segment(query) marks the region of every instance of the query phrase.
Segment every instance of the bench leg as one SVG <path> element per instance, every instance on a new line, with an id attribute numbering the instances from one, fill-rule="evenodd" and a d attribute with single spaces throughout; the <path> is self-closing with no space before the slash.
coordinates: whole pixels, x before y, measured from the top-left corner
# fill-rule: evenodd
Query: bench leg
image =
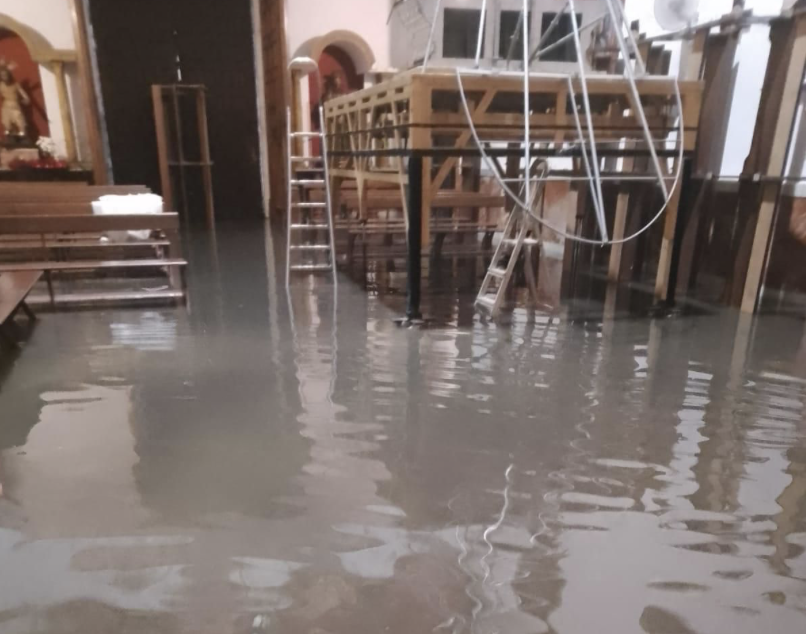
<path id="1" fill-rule="evenodd" d="M 37 316 L 35 314 L 30 308 L 24 300 L 21 304 L 21 307 L 23 311 L 28 318 L 32 322 L 37 320 Z"/>
<path id="2" fill-rule="evenodd" d="M 45 277 L 52 308 L 55 307 L 55 296 L 53 284 L 51 271 L 45 271 Z"/>

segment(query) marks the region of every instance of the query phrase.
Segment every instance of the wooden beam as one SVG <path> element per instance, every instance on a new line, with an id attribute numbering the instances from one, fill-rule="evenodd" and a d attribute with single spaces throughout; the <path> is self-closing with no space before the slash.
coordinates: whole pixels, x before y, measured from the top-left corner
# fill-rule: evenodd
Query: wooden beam
<path id="1" fill-rule="evenodd" d="M 770 138 L 754 138 L 754 153 L 748 160 L 755 160 L 759 172 L 771 177 L 780 178 L 784 172 L 791 133 L 802 88 L 806 58 L 806 14 L 801 13 L 790 19 L 777 20 L 772 23 L 770 34 L 772 46 L 757 122 L 756 135 L 771 130 Z M 742 312 L 751 313 L 756 311 L 780 189 L 780 182 L 764 182 L 762 186 L 761 199 L 752 250 L 750 257 L 741 306 Z"/>
<path id="2" fill-rule="evenodd" d="M 706 43 L 703 73 L 704 87 L 698 139 L 694 167 L 694 174 L 720 173 L 727 136 L 727 132 L 733 100 L 736 71 L 734 65 L 740 36 L 739 32 L 712 34 Z"/>
<path id="3" fill-rule="evenodd" d="M 689 40 L 685 40 L 683 44 L 683 65 L 681 69 L 681 80 L 695 81 L 700 79 L 709 32 L 706 30 L 701 31 L 697 31 L 693 38 Z"/>
<path id="4" fill-rule="evenodd" d="M 92 66 L 88 30 L 88 19 L 85 7 L 85 0 L 70 0 L 74 35 L 78 56 L 78 65 L 86 118 L 92 162 L 93 177 L 95 185 L 105 185 L 111 182 L 103 140 L 102 124 L 98 104 L 98 95 Z"/>
<path id="5" fill-rule="evenodd" d="M 171 210 L 175 209 L 174 205 L 173 192 L 168 155 L 168 145 L 165 110 L 163 98 L 163 92 L 161 86 L 156 85 L 152 85 L 152 100 L 155 124 L 158 155 L 158 160 L 161 184 L 161 193 L 164 203 L 164 208 Z"/>
<path id="6" fill-rule="evenodd" d="M 260 34 L 264 73 L 263 77 L 266 100 L 266 115 L 268 142 L 270 194 L 270 208 L 273 213 L 278 213 L 285 209 L 287 201 L 286 160 L 285 148 L 286 144 L 286 109 L 289 102 L 289 80 L 287 68 L 288 61 L 286 49 L 284 1 L 280 0 L 259 0 Z"/>
<path id="7" fill-rule="evenodd" d="M 62 61 L 54 61 L 49 64 L 50 68 L 55 75 L 61 120 L 63 129 L 67 159 L 68 163 L 73 164 L 77 161 L 76 138 L 71 113 L 72 109 L 68 95 L 64 64 Z"/>
<path id="8" fill-rule="evenodd" d="M 665 301 L 669 296 L 669 274 L 671 269 L 674 240 L 677 225 L 682 186 L 682 179 L 672 193 L 666 212 L 664 228 L 657 270 L 655 289 L 655 299 Z M 676 174 L 682 167 L 677 159 L 672 166 L 672 173 Z"/>
<path id="9" fill-rule="evenodd" d="M 624 239 L 630 200 L 630 193 L 632 188 L 627 186 L 620 186 L 617 200 L 615 216 L 612 239 L 617 242 Z M 620 278 L 621 272 L 623 249 L 624 243 L 616 243 L 611 246 L 609 261 L 608 276 L 608 281 L 612 283 L 618 283 Z M 634 158 L 625 158 L 623 164 L 623 172 L 628 173 L 633 171 L 635 162 Z"/>

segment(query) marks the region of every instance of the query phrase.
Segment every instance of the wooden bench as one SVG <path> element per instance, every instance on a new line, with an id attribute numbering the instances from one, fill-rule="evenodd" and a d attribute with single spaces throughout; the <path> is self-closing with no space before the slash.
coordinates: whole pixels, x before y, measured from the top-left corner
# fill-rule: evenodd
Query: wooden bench
<path id="1" fill-rule="evenodd" d="M 43 275 L 43 270 L 34 270 L 19 272 L 8 272 L 0 274 L 0 337 L 13 346 L 17 345 L 16 339 L 8 332 L 9 326 L 21 309 L 32 322 L 36 317 L 26 302 L 28 295 Z"/>
<path id="2" fill-rule="evenodd" d="M 55 216 L 0 216 L 0 236 L 26 236 L 20 241 L 23 246 L 15 250 L 9 241 L 5 244 L 1 254 L 12 259 L 0 262 L 0 273 L 40 271 L 44 273 L 50 301 L 53 305 L 84 303 L 103 303 L 166 300 L 179 301 L 185 299 L 185 281 L 184 270 L 188 263 L 181 257 L 181 246 L 179 238 L 179 218 L 174 212 L 152 215 L 133 214 L 108 216 L 79 215 Z M 30 249 L 30 235 L 39 235 L 41 244 L 58 244 L 58 249 L 62 249 L 61 242 L 70 242 L 70 236 L 115 231 L 144 231 L 152 232 L 152 237 L 141 242 L 149 246 L 164 245 L 164 255 L 121 259 L 54 259 L 51 247 L 34 250 Z M 92 292 L 55 294 L 52 273 L 116 271 L 167 271 L 170 289 L 156 291 Z M 124 244 L 137 245 L 138 241 Z M 76 244 L 83 244 L 80 238 Z"/>
<path id="3" fill-rule="evenodd" d="M 9 186 L 0 183 L 0 215 L 59 215 L 92 214 L 92 203 L 104 195 L 127 195 L 152 193 L 147 187 L 139 185 L 131 186 L 92 186 L 80 184 L 63 184 L 43 187 L 39 184 L 30 184 Z"/>

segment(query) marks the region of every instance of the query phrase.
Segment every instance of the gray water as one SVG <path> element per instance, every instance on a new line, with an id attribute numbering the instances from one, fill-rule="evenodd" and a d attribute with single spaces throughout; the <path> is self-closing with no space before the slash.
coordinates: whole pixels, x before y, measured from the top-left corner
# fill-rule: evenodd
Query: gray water
<path id="1" fill-rule="evenodd" d="M 335 295 L 328 284 L 300 284 L 288 299 L 275 271 L 279 257 L 260 233 L 231 231 L 220 234 L 217 249 L 199 248 L 194 254 L 190 308 L 82 312 L 43 316 L 20 355 L 3 354 L 0 378 L 0 633 L 434 633 L 793 634 L 806 632 L 806 341 L 803 320 L 768 316 L 750 324 L 733 312 L 669 317 L 598 319 L 593 309 L 532 316 L 519 311 L 508 329 L 469 321 L 466 297 L 426 329 L 401 329 L 394 324 L 400 297 L 376 297 L 344 277 Z"/>

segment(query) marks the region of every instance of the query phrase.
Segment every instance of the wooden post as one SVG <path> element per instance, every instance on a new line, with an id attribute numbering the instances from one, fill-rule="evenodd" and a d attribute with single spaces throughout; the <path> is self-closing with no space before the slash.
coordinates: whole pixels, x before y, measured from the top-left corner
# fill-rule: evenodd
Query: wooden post
<path id="1" fill-rule="evenodd" d="M 200 150 L 200 159 L 203 164 L 201 167 L 203 179 L 206 215 L 208 226 L 212 229 L 215 224 L 215 215 L 212 176 L 212 159 L 210 149 L 206 102 L 206 94 L 204 88 L 200 88 L 197 93 L 197 116 Z"/>
<path id="2" fill-rule="evenodd" d="M 631 186 L 622 184 L 620 187 L 617 201 L 612 240 L 619 241 L 624 239 L 628 212 L 629 208 Z M 623 247 L 623 243 L 618 243 L 611 246 L 608 273 L 608 281 L 611 283 L 619 283 L 622 261 Z M 622 172 L 627 175 L 633 172 L 635 162 L 635 158 L 624 158 Z M 630 148 L 634 147 L 634 143 L 630 143 L 627 147 Z"/>
<path id="3" fill-rule="evenodd" d="M 564 274 L 566 249 L 573 249 L 573 243 L 549 229 L 542 228 L 542 246 L 539 257 L 539 286 L 537 296 L 539 303 L 554 308 L 559 307 L 563 293 L 563 281 L 568 278 Z M 575 220 L 577 205 L 577 191 L 567 182 L 548 182 L 545 186 L 542 218 L 550 225 L 567 230 L 569 225 Z M 531 262 L 527 260 L 526 266 L 531 268 Z"/>
<path id="4" fill-rule="evenodd" d="M 806 14 L 800 13 L 791 18 L 780 18 L 772 23 L 770 35 L 773 48 L 786 47 L 776 55 L 771 51 L 757 122 L 756 135 L 747 167 L 751 167 L 754 159 L 758 168 L 756 172 L 773 179 L 762 183 L 761 200 L 741 305 L 742 312 L 753 313 L 757 306 L 781 184 L 779 179 L 783 176 L 791 132 L 802 87 L 806 60 Z M 773 132 L 769 140 L 758 136 L 767 131 Z"/>
<path id="5" fill-rule="evenodd" d="M 655 285 L 655 298 L 660 301 L 666 301 L 675 292 L 670 287 L 670 275 L 672 268 L 674 252 L 675 238 L 678 233 L 677 224 L 682 190 L 685 183 L 681 173 L 681 177 L 671 196 L 666 212 L 666 216 Z M 701 94 L 694 98 L 684 94 L 683 101 L 683 116 L 686 129 L 683 134 L 683 148 L 687 153 L 695 150 L 697 138 L 697 128 L 699 124 L 701 109 Z M 671 173 L 673 175 L 677 174 L 678 169 L 682 170 L 683 166 L 677 158 L 673 163 Z"/>
<path id="6" fill-rule="evenodd" d="M 270 208 L 276 213 L 285 209 L 287 198 L 285 139 L 286 131 L 286 109 L 288 104 L 289 86 L 285 30 L 285 3 L 278 0 L 259 0 L 259 13 L 262 55 L 264 64 L 264 84 L 266 99 L 266 113 L 269 161 L 270 201 Z"/>
<path id="7" fill-rule="evenodd" d="M 105 185 L 110 183 L 111 178 L 107 164 L 107 158 L 103 143 L 103 136 L 95 82 L 92 67 L 88 31 L 87 27 L 88 23 L 84 4 L 85 0 L 70 0 L 74 34 L 78 55 L 78 62 L 79 74 L 82 87 L 90 149 L 92 157 L 93 177 L 96 185 Z"/>
<path id="8" fill-rule="evenodd" d="M 161 193 L 164 203 L 164 208 L 169 211 L 175 211 L 168 154 L 168 146 L 164 103 L 161 86 L 152 85 L 152 99 L 155 122 L 159 165 L 161 184 Z"/>
<path id="9" fill-rule="evenodd" d="M 735 74 L 734 64 L 740 37 L 740 30 L 713 34 L 708 39 L 705 49 L 702 77 L 704 81 L 702 109 L 694 168 L 694 173 L 700 175 L 711 172 L 719 175 L 723 159 L 734 90 Z"/>
<path id="10" fill-rule="evenodd" d="M 677 224 L 682 184 L 680 182 L 673 192 L 667 208 L 660 254 L 658 264 L 655 288 L 655 299 L 661 301 L 665 301 L 669 294 L 669 275 L 671 268 L 674 241 Z M 676 159 L 672 168 L 672 173 L 676 173 L 682 167 Z"/>
<path id="11" fill-rule="evenodd" d="M 709 30 L 698 30 L 692 38 L 683 42 L 683 65 L 681 69 L 681 79 L 686 80 L 698 80 L 701 75 L 706 46 L 708 40 Z"/>
<path id="12" fill-rule="evenodd" d="M 50 67 L 55 76 L 56 81 L 60 112 L 65 141 L 67 159 L 68 163 L 73 164 L 77 161 L 76 138 L 71 113 L 71 107 L 68 95 L 66 79 L 64 67 L 64 63 L 60 61 L 54 61 L 50 63 Z"/>

